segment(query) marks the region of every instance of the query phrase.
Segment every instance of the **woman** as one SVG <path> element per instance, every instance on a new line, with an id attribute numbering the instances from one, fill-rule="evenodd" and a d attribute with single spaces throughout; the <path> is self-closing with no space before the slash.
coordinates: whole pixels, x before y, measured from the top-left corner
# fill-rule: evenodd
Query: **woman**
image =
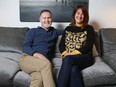
<path id="1" fill-rule="evenodd" d="M 80 5 L 76 7 L 73 12 L 73 19 L 70 25 L 66 27 L 63 35 L 61 39 L 61 41 L 59 45 L 59 49 L 61 53 L 62 59 L 63 57 L 62 64 L 59 74 L 58 79 L 58 87 L 84 87 L 84 86 L 81 74 L 81 70 L 86 68 L 92 65 L 94 60 L 93 61 L 92 53 L 92 49 L 94 41 L 94 30 L 92 26 L 88 24 L 89 18 L 88 10 L 84 7 L 81 5 Z"/>

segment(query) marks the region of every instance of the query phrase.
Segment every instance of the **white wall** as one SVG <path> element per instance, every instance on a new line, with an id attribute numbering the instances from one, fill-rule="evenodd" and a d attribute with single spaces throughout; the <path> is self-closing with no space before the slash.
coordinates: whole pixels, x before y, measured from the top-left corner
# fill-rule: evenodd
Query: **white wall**
<path id="1" fill-rule="evenodd" d="M 96 29 L 103 28 L 116 28 L 116 0 L 90 0 L 89 5 L 90 19 L 90 23 L 93 24 Z"/>
<path id="2" fill-rule="evenodd" d="M 89 0 L 89 8 L 90 20 L 90 24 L 92 24 L 93 25 L 95 29 L 104 28 L 108 28 L 113 27 L 111 28 L 116 28 L 116 4 L 115 6 L 116 0 Z M 19 7 L 19 0 L 0 0 L 0 26 L 13 27 L 37 27 L 37 26 L 41 24 L 37 22 L 20 22 Z M 63 28 L 69 24 L 70 23 L 55 23 L 57 22 L 53 23 L 53 26 L 57 28 Z"/>

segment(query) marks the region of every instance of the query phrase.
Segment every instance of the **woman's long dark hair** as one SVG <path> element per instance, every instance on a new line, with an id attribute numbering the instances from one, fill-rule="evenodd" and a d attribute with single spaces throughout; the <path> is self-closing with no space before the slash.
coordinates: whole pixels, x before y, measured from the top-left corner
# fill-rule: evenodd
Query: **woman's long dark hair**
<path id="1" fill-rule="evenodd" d="M 71 26 L 75 26 L 76 22 L 75 19 L 75 15 L 78 9 L 81 9 L 84 15 L 83 25 L 85 25 L 83 27 L 87 25 L 88 25 L 89 18 L 89 14 L 87 8 L 86 9 L 83 5 L 79 5 L 77 6 L 75 7 L 77 8 L 74 8 L 72 16 L 72 22 L 70 24 Z"/>

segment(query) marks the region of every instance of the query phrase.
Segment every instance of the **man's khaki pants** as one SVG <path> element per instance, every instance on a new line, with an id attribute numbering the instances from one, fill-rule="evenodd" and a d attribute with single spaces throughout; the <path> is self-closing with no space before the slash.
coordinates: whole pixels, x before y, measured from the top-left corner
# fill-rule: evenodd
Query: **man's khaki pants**
<path id="1" fill-rule="evenodd" d="M 20 63 L 19 64 L 21 69 L 27 73 L 29 73 L 30 74 L 32 78 L 31 82 L 30 87 L 55 87 L 55 85 L 52 74 L 51 65 L 51 64 L 48 59 L 42 59 L 36 58 L 32 56 L 30 56 L 26 54 L 24 54 L 21 59 Z"/>

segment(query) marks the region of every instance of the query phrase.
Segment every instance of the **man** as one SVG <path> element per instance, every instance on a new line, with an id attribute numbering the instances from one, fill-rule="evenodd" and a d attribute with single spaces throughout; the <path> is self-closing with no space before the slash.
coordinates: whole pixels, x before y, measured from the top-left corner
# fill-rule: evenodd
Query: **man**
<path id="1" fill-rule="evenodd" d="M 48 10 L 42 10 L 40 14 L 39 21 L 40 19 L 41 27 L 33 28 L 28 31 L 26 35 L 24 44 L 23 49 L 24 55 L 23 55 L 19 64 L 21 69 L 26 72 L 30 74 L 32 78 L 31 82 L 30 87 L 56 87 L 54 82 L 52 74 L 52 70 L 50 69 L 52 69 L 50 61 L 51 55 L 53 55 L 53 49 L 58 36 L 62 34 L 63 34 L 63 30 L 55 29 L 52 27 L 51 28 L 52 20 L 52 13 Z"/>

